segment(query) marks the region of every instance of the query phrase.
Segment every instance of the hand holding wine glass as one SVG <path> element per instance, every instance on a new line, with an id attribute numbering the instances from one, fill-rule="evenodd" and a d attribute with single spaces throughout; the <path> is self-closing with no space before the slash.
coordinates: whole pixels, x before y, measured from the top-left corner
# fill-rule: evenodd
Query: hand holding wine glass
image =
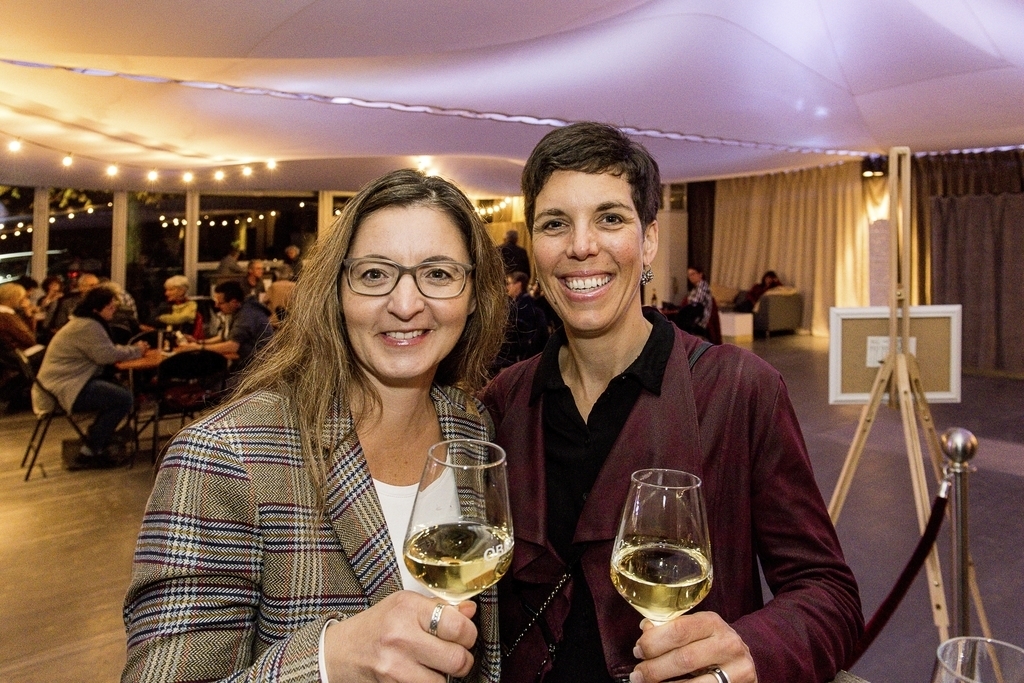
<path id="1" fill-rule="evenodd" d="M 455 439 L 441 442 L 431 447 L 417 493 L 404 545 L 404 560 L 411 574 L 432 593 L 453 607 L 496 584 L 511 565 L 513 538 L 504 451 L 493 443 L 470 439 Z M 445 603 L 439 603 L 432 616 L 429 631 L 434 635 Z"/>
<path id="2" fill-rule="evenodd" d="M 710 590 L 713 576 L 710 545 L 701 480 L 694 475 L 676 470 L 646 469 L 633 473 L 611 557 L 611 578 L 618 592 L 638 611 L 658 626 L 685 613 L 701 601 Z"/>

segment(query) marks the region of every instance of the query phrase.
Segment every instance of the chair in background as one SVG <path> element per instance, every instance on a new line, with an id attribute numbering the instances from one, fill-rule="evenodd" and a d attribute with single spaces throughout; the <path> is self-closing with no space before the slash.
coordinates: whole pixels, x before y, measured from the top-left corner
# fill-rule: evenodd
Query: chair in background
<path id="1" fill-rule="evenodd" d="M 152 458 L 155 464 L 160 437 L 160 423 L 168 417 L 180 416 L 179 429 L 183 427 L 187 419 L 194 419 L 197 413 L 217 403 L 223 395 L 227 376 L 228 362 L 223 355 L 206 349 L 177 353 L 166 358 L 159 365 L 154 387 L 150 394 L 155 410 L 150 418 L 153 426 Z"/>
<path id="2" fill-rule="evenodd" d="M 70 424 L 83 442 L 87 439 L 85 433 L 70 413 L 62 408 L 56 396 L 43 385 L 38 380 L 27 356 L 19 350 L 10 350 L 5 348 L 2 352 L 4 356 L 16 362 L 19 371 L 26 382 L 31 386 L 36 386 L 52 400 L 53 408 L 45 412 L 36 411 L 36 422 L 20 466 L 25 467 L 27 462 L 28 467 L 24 480 L 28 481 L 34 468 L 37 464 L 38 457 L 51 424 L 54 418 L 63 418 Z M 39 468 L 45 478 L 46 473 L 42 463 L 38 463 Z"/>

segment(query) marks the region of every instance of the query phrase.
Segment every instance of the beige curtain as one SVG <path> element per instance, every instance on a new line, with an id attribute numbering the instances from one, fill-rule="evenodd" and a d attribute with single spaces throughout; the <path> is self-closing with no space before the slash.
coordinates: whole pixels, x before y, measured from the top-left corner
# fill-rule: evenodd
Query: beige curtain
<path id="1" fill-rule="evenodd" d="M 803 327 L 815 335 L 828 336 L 829 308 L 833 306 L 867 306 L 869 299 L 868 264 L 868 205 L 863 189 L 860 163 L 853 162 L 798 171 L 717 181 L 716 190 L 712 271 L 716 283 L 747 290 L 767 270 L 776 270 L 785 285 L 793 286 L 802 293 L 804 301 Z M 870 197 L 872 205 L 878 197 Z"/>

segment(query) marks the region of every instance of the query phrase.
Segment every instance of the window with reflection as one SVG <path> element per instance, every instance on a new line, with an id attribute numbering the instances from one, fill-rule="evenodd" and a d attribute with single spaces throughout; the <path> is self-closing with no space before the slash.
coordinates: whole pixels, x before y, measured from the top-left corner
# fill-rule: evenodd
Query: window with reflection
<path id="1" fill-rule="evenodd" d="M 165 298 L 163 284 L 171 276 L 184 274 L 184 243 L 186 224 L 185 208 L 186 202 L 185 195 L 147 192 L 128 193 L 126 252 L 126 288 L 136 301 L 141 322 L 151 321 L 157 308 Z"/>
<path id="2" fill-rule="evenodd" d="M 292 244 L 299 246 L 304 254 L 315 239 L 318 211 L 317 192 L 302 193 L 264 194 L 203 194 L 200 198 L 200 211 L 198 257 L 200 264 L 199 289 L 206 293 L 215 279 L 216 265 L 236 247 L 240 252 L 238 260 L 261 259 L 266 261 L 266 275 L 271 278 L 276 261 L 283 260 L 285 248 Z"/>
<path id="3" fill-rule="evenodd" d="M 81 273 L 93 273 L 102 277 L 110 277 L 112 238 L 112 219 L 113 195 L 109 192 L 68 188 L 58 188 L 50 190 L 49 201 L 49 240 L 48 275 L 58 275 L 73 283 Z"/>
<path id="4" fill-rule="evenodd" d="M 0 186 L 0 283 L 9 282 L 25 275 L 31 275 L 34 188 L 14 186 Z M 37 280 L 43 279 L 37 276 Z"/>

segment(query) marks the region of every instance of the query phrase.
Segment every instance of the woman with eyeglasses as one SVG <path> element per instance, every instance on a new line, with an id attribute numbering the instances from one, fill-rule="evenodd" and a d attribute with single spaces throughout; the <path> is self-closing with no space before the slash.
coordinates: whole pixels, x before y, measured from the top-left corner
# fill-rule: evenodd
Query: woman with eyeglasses
<path id="1" fill-rule="evenodd" d="M 471 681 L 498 681 L 497 627 L 493 592 L 442 611 L 435 628 L 431 621 L 437 603 L 407 573 L 401 559 L 401 545 L 428 447 L 444 438 L 492 438 L 493 426 L 472 393 L 481 386 L 502 338 L 506 303 L 503 266 L 497 251 L 467 198 L 449 182 L 413 171 L 394 171 L 372 182 L 355 197 L 306 259 L 286 322 L 243 379 L 233 401 L 185 429 L 173 440 L 161 465 L 139 538 L 125 612 L 128 641 L 125 681 L 220 680 L 437 681 L 450 674 Z"/>

